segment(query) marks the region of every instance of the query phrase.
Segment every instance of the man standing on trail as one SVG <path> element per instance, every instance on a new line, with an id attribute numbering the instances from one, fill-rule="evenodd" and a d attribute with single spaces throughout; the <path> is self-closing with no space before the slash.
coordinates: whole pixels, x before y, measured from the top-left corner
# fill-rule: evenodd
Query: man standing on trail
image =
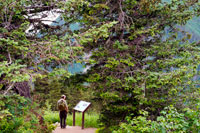
<path id="1" fill-rule="evenodd" d="M 67 103 L 65 99 L 66 99 L 66 96 L 64 95 L 62 95 L 60 100 L 58 100 L 57 105 L 58 108 L 60 112 L 59 114 L 60 118 L 60 124 L 61 128 L 66 128 L 66 121 L 68 109 Z"/>

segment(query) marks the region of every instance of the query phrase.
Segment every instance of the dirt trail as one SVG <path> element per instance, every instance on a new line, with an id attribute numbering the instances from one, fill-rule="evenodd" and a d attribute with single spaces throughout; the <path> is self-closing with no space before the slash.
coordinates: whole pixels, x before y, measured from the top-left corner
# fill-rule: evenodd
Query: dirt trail
<path id="1" fill-rule="evenodd" d="M 77 126 L 68 126 L 64 129 L 61 129 L 60 126 L 56 128 L 52 133 L 95 133 L 96 129 L 97 128 L 86 128 L 82 130 L 81 127 Z"/>

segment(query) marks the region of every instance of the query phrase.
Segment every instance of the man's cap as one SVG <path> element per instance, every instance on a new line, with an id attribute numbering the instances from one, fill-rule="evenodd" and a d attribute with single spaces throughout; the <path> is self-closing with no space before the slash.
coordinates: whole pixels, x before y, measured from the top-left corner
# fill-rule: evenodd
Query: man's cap
<path id="1" fill-rule="evenodd" d="M 66 96 L 64 95 L 62 95 L 61 98 L 66 98 Z"/>

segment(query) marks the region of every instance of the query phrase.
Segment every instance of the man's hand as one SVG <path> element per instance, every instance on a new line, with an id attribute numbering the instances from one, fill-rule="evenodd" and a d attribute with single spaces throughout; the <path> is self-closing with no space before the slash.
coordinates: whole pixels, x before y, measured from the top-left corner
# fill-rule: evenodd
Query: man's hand
<path id="1" fill-rule="evenodd" d="M 67 106 L 65 110 L 66 110 L 67 113 L 68 111 L 68 107 Z"/>

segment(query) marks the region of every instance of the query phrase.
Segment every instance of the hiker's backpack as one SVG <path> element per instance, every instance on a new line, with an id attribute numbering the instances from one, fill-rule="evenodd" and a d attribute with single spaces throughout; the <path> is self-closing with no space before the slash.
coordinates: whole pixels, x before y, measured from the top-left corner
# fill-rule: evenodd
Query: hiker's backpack
<path id="1" fill-rule="evenodd" d="M 62 111 L 66 109 L 66 104 L 64 100 L 62 99 L 58 101 L 58 108 L 61 112 Z"/>

